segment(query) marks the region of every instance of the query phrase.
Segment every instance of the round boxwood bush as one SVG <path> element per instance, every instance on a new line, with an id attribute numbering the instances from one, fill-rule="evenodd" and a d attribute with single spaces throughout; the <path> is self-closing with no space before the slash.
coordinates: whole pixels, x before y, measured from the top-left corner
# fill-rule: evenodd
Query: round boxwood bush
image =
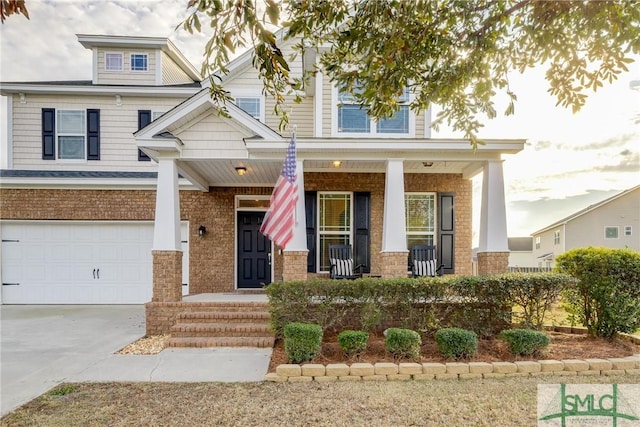
<path id="1" fill-rule="evenodd" d="M 477 335 L 471 331 L 459 328 L 446 328 L 438 330 L 435 334 L 435 339 L 438 350 L 447 358 L 457 359 L 474 356 L 477 353 L 478 345 Z"/>
<path id="2" fill-rule="evenodd" d="M 361 331 L 349 330 L 345 330 L 340 333 L 337 338 L 340 346 L 344 354 L 349 355 L 354 355 L 358 354 L 366 349 L 367 342 L 369 335 L 367 332 Z"/>
<path id="3" fill-rule="evenodd" d="M 416 359 L 419 357 L 420 351 L 420 347 L 422 343 L 420 335 L 415 331 L 407 329 L 397 328 L 390 328 L 385 331 L 385 349 L 395 357 L 408 357 Z"/>
<path id="4" fill-rule="evenodd" d="M 299 363 L 311 360 L 319 354 L 322 342 L 323 332 L 320 325 L 306 323 L 295 322 L 284 325 L 284 345 L 286 354 L 290 362 L 295 363 Z"/>
<path id="5" fill-rule="evenodd" d="M 500 332 L 498 338 L 506 341 L 508 344 L 510 352 L 514 355 L 527 356 L 540 354 L 542 350 L 550 344 L 550 339 L 548 335 L 543 332 L 529 329 L 508 329 Z"/>

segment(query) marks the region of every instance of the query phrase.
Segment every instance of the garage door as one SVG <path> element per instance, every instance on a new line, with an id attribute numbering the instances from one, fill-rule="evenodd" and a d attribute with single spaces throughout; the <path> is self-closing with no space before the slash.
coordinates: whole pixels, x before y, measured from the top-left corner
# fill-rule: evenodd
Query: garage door
<path id="1" fill-rule="evenodd" d="M 2 224 L 2 304 L 137 304 L 149 302 L 152 296 L 152 261 L 153 223 L 127 222 L 7 222 Z M 183 238 L 183 246 L 188 247 L 188 242 Z M 183 236 L 188 226 L 184 225 Z"/>

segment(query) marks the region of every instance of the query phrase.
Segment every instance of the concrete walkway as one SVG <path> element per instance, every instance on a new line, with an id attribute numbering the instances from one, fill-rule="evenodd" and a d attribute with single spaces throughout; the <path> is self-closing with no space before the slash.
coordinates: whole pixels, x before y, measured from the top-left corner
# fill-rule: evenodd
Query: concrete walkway
<path id="1" fill-rule="evenodd" d="M 207 381 L 240 382 L 261 381 L 268 370 L 272 349 L 245 348 L 167 349 L 156 355 L 120 355 L 114 353 L 145 334 L 144 307 L 140 305 L 132 306 L 9 306 L 0 306 L 0 384 L 0 405 L 2 416 L 63 382 L 153 381 L 172 382 L 203 382 Z"/>

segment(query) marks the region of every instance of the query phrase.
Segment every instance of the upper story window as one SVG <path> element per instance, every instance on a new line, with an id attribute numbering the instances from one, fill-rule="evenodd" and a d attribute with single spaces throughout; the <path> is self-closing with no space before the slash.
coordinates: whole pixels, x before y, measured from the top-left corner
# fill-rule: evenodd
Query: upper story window
<path id="1" fill-rule="evenodd" d="M 148 69 L 148 55 L 146 54 L 131 54 L 131 71 L 147 71 Z"/>
<path id="2" fill-rule="evenodd" d="M 244 111 L 253 117 L 258 120 L 263 120 L 262 105 L 262 99 L 259 97 L 235 97 L 235 104 Z"/>
<path id="3" fill-rule="evenodd" d="M 409 90 L 407 87 L 398 99 L 399 109 L 393 117 L 388 118 L 377 121 L 372 118 L 368 115 L 366 106 L 362 106 L 356 103 L 355 97 L 353 92 L 348 92 L 340 88 L 337 92 L 336 122 L 337 126 L 336 133 L 352 136 L 359 135 L 382 136 L 411 136 L 413 133 L 413 116 L 409 108 L 409 103 L 410 97 Z M 357 88 L 353 90 L 356 94 L 359 89 Z"/>
<path id="4" fill-rule="evenodd" d="M 105 53 L 105 71 L 123 71 L 123 53 Z"/>
<path id="5" fill-rule="evenodd" d="M 619 237 L 619 227 L 615 226 L 608 226 L 606 227 L 605 228 L 605 239 L 618 239 Z"/>
<path id="6" fill-rule="evenodd" d="M 42 145 L 42 160 L 49 160 L 74 161 L 100 160 L 100 109 L 74 110 L 69 110 L 49 108 L 42 108 L 42 121 L 41 125 Z"/>
<path id="7" fill-rule="evenodd" d="M 540 249 L 541 245 L 541 240 L 540 236 L 536 236 L 535 239 L 535 247 L 536 249 Z"/>
<path id="8" fill-rule="evenodd" d="M 560 243 L 560 232 L 561 231 L 557 230 L 555 231 L 554 232 L 554 245 L 559 245 Z"/>
<path id="9" fill-rule="evenodd" d="M 85 160 L 85 131 L 86 127 L 85 120 L 85 110 L 57 110 L 57 158 L 67 160 Z"/>
<path id="10" fill-rule="evenodd" d="M 631 236 L 632 234 L 632 226 L 625 226 L 624 229 L 624 235 L 627 236 Z"/>

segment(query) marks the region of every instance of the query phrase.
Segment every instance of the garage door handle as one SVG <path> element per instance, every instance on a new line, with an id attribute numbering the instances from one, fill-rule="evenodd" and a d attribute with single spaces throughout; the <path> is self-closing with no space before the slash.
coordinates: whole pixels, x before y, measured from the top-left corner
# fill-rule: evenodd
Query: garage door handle
<path id="1" fill-rule="evenodd" d="M 2 283 L 2 286 L 18 286 L 21 284 L 19 283 Z"/>
<path id="2" fill-rule="evenodd" d="M 97 279 L 100 279 L 99 274 L 99 267 L 97 270 Z"/>
<path id="3" fill-rule="evenodd" d="M 96 279 L 96 269 L 93 269 L 93 278 Z"/>

